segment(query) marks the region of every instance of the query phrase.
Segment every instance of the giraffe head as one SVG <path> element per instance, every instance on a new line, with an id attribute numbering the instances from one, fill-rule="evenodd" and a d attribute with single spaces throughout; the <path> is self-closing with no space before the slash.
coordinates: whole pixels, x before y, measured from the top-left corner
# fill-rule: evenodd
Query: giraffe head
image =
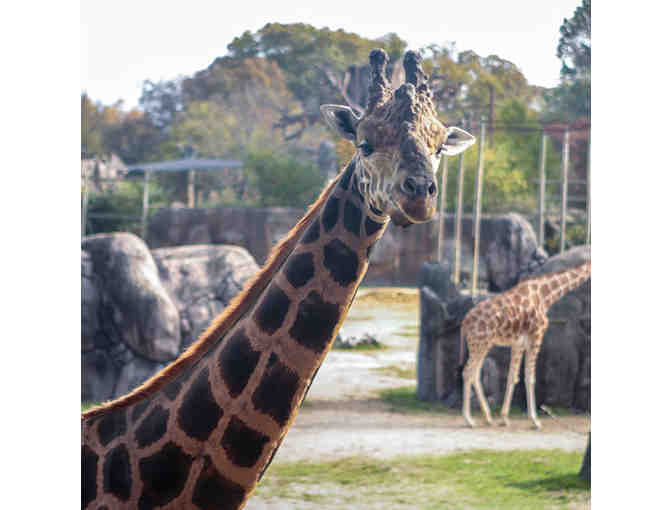
<path id="1" fill-rule="evenodd" d="M 476 138 L 458 127 L 445 127 L 438 117 L 432 102 L 432 95 L 427 82 L 427 75 L 422 71 L 420 54 L 409 50 L 404 57 L 406 82 L 393 91 L 386 77 L 385 69 L 389 59 L 382 49 L 371 51 L 370 62 L 372 79 L 369 89 L 369 100 L 364 112 L 360 117 L 350 107 L 338 105 L 321 105 L 321 111 L 327 123 L 343 137 L 353 142 L 358 149 L 354 159 L 360 191 L 374 214 L 381 216 L 390 216 L 395 224 L 404 226 L 429 221 L 436 211 L 438 190 L 436 176 L 442 154 L 457 155 L 473 144 Z"/>

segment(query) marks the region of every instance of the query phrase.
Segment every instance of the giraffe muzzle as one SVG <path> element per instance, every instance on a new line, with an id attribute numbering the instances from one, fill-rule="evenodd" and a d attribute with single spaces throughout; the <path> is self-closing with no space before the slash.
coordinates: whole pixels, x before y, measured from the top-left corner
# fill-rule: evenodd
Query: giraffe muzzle
<path id="1" fill-rule="evenodd" d="M 430 220 L 434 215 L 436 211 L 437 195 L 438 188 L 433 175 L 407 175 L 402 178 L 393 193 L 394 202 L 400 213 L 406 218 L 405 223 L 398 214 L 391 214 L 392 219 L 395 224 L 404 226 L 410 223 L 422 223 Z"/>

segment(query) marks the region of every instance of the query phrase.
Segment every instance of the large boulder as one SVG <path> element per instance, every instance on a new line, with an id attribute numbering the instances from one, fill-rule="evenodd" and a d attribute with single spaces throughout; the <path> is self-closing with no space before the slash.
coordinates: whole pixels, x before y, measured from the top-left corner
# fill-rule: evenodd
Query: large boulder
<path id="1" fill-rule="evenodd" d="M 135 235 L 126 233 L 100 234 L 82 239 L 82 248 L 88 255 L 99 286 L 97 290 L 100 294 L 100 305 L 106 312 L 97 314 L 101 330 L 115 335 L 138 355 L 153 361 L 166 361 L 174 358 L 180 350 L 180 318 L 177 308 L 159 279 L 159 273 L 151 253 L 143 241 Z"/>
<path id="2" fill-rule="evenodd" d="M 465 315 L 480 300 L 487 299 L 488 295 L 475 296 L 460 294 L 451 284 L 451 266 L 434 264 L 432 269 L 424 269 L 421 278 L 421 331 L 418 355 L 418 399 L 432 401 L 442 401 L 451 407 L 461 407 L 462 389 L 460 376 L 460 326 Z M 590 409 L 590 279 L 579 287 L 556 302 L 549 311 L 550 324 L 545 336 L 537 362 L 536 381 L 536 403 L 585 411 Z M 492 347 L 483 365 L 481 375 L 485 394 L 492 407 L 502 405 L 510 357 L 510 347 Z M 561 271 L 578 265 L 590 257 L 590 247 L 577 247 L 549 259 L 534 271 L 533 275 Z M 513 405 L 525 409 L 524 370 L 521 365 L 520 381 L 514 393 Z M 522 271 L 517 280 L 531 275 Z M 471 405 L 478 406 L 474 397 Z"/>
<path id="3" fill-rule="evenodd" d="M 81 321 L 81 399 L 85 402 L 100 402 L 123 395 L 132 384 L 153 374 L 178 354 L 180 346 L 180 319 L 178 310 L 159 278 L 157 267 L 148 249 L 142 240 L 132 233 L 90 235 L 82 240 L 81 259 L 82 310 Z M 133 376 L 133 365 L 142 364 L 142 376 Z M 130 380 L 134 383 L 123 383 Z"/>
<path id="4" fill-rule="evenodd" d="M 99 295 L 100 303 L 98 316 L 99 330 L 111 340 L 110 335 L 118 337 L 115 342 L 122 341 L 138 355 L 153 361 L 166 361 L 172 359 L 178 354 L 180 346 L 180 319 L 178 310 L 160 280 L 156 263 L 144 242 L 135 235 L 126 233 L 90 235 L 82 240 L 82 248 L 88 255 L 96 283 L 96 291 Z M 82 346 L 90 346 L 90 340 L 84 337 Z"/>
<path id="5" fill-rule="evenodd" d="M 246 280 L 256 273 L 258 266 L 247 250 L 234 246 L 198 245 L 160 249 L 150 252 L 142 240 L 131 234 L 121 233 L 90 236 L 82 241 L 81 261 L 82 295 L 81 384 L 82 402 L 99 402 L 124 395 L 167 365 L 202 332 L 241 290 Z"/>
<path id="6" fill-rule="evenodd" d="M 542 247 L 538 247 L 536 237 L 531 225 L 527 220 L 518 214 L 513 213 L 490 219 L 489 229 L 491 234 L 485 243 L 485 253 L 486 267 L 489 284 L 489 292 L 502 292 L 512 287 L 518 283 L 522 272 L 531 272 L 539 269 L 547 260 L 548 256 Z"/>
<path id="7" fill-rule="evenodd" d="M 192 245 L 152 250 L 152 254 L 157 264 L 162 282 L 176 303 L 181 317 L 182 339 L 182 349 L 194 342 L 213 320 L 242 289 L 246 281 L 257 273 L 259 267 L 247 250 L 238 246 L 222 245 Z"/>

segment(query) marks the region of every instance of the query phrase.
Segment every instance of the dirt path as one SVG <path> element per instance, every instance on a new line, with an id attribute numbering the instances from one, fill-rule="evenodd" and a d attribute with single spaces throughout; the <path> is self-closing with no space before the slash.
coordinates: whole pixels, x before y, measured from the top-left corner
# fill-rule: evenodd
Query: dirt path
<path id="1" fill-rule="evenodd" d="M 460 450 L 479 449 L 509 450 L 524 449 L 557 449 L 582 451 L 586 448 L 589 419 L 584 416 L 563 417 L 556 421 L 549 418 L 542 419 L 543 427 L 540 431 L 534 429 L 525 417 L 512 418 L 510 427 L 484 425 L 473 429 L 467 427 L 462 418 L 457 412 L 446 415 L 423 414 L 419 415 L 390 412 L 387 405 L 378 400 L 362 400 L 344 401 L 313 401 L 308 408 L 302 409 L 276 456 L 275 462 L 287 462 L 303 460 L 327 461 L 350 456 L 365 456 L 383 459 L 401 455 L 444 454 Z"/>

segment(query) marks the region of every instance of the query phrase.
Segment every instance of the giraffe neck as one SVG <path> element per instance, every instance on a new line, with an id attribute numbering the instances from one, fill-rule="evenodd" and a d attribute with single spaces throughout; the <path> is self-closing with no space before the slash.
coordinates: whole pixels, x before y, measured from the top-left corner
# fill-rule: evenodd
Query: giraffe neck
<path id="1" fill-rule="evenodd" d="M 312 378 L 324 359 L 343 321 L 367 268 L 370 251 L 385 229 L 387 222 L 368 209 L 359 193 L 354 159 L 322 202 L 320 210 L 308 226 L 296 234 L 300 237 L 251 307 L 227 331 L 209 330 L 213 338 L 208 349 L 190 363 L 183 363 L 184 370 L 145 398 L 126 406 L 117 406 L 83 421 L 82 443 L 84 502 L 95 508 L 105 503 L 112 509 L 122 505 L 151 508 L 159 505 L 242 508 L 294 419 Z"/>
<path id="2" fill-rule="evenodd" d="M 583 264 L 565 271 L 540 276 L 537 281 L 540 287 L 543 298 L 544 304 L 548 308 L 566 294 L 578 287 L 591 277 L 591 265 L 589 261 Z"/>

